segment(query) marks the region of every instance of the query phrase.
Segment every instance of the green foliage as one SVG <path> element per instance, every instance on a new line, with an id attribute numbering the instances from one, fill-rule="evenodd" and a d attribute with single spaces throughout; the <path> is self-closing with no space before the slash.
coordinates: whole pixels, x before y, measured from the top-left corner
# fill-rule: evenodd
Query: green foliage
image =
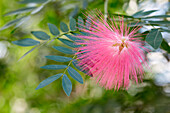
<path id="1" fill-rule="evenodd" d="M 58 36 L 60 33 L 58 29 L 54 24 L 48 23 L 48 26 L 51 33 L 52 34 L 55 36 Z"/>
<path id="2" fill-rule="evenodd" d="M 37 38 L 41 40 L 46 40 L 50 39 L 50 36 L 44 32 L 40 31 L 32 31 L 31 33 Z"/>
<path id="3" fill-rule="evenodd" d="M 79 65 L 78 67 L 78 62 L 75 58 L 72 62 L 72 64 L 73 64 L 75 68 L 84 73 L 92 77 L 93 76 L 91 72 L 88 70 L 90 72 L 88 72 L 84 70 L 83 71 Z"/>
<path id="4" fill-rule="evenodd" d="M 148 34 L 146 38 L 146 43 L 147 41 L 149 45 L 150 44 L 155 50 L 156 48 L 157 50 L 158 46 L 159 48 L 162 42 L 162 34 L 160 33 L 158 29 L 152 29 L 149 34 Z"/>
<path id="5" fill-rule="evenodd" d="M 44 69 L 56 70 L 60 69 L 64 69 L 68 66 L 66 65 L 48 65 L 40 67 Z"/>
<path id="6" fill-rule="evenodd" d="M 60 56 L 56 56 L 52 55 L 50 56 L 46 56 L 47 59 L 53 60 L 59 62 L 67 62 L 73 59 L 69 57 Z"/>
<path id="7" fill-rule="evenodd" d="M 60 28 L 62 32 L 68 32 L 69 30 L 67 24 L 66 24 L 63 22 L 60 23 Z"/>
<path id="8" fill-rule="evenodd" d="M 18 2 L 22 4 L 35 3 L 43 3 L 49 0 L 21 0 L 23 1 Z"/>
<path id="9" fill-rule="evenodd" d="M 170 24 L 170 22 L 168 21 L 149 21 L 150 24 L 156 24 L 161 25 L 162 24 L 166 25 Z"/>
<path id="10" fill-rule="evenodd" d="M 67 85 L 73 84 L 71 82 L 65 73 L 67 69 L 69 75 L 74 79 L 82 84 L 83 84 L 83 79 L 79 73 L 71 67 L 70 66 L 70 65 L 75 57 L 75 55 L 76 51 L 64 47 L 56 46 L 52 47 L 57 50 L 66 54 L 74 55 L 73 58 L 69 57 L 59 56 L 52 55 L 48 56 L 45 57 L 48 59 L 53 60 L 59 62 L 66 62 L 71 61 L 67 64 L 69 65 L 46 65 L 41 67 L 41 68 L 51 70 L 56 70 L 65 69 L 64 73 L 61 76 L 63 75 L 62 84 L 64 90 L 67 95 L 69 96 L 72 90 L 72 85 L 71 87 Z M 68 35 L 69 31 L 68 27 L 65 23 L 61 22 L 60 24 L 60 28 L 63 33 L 64 31 L 64 33 L 60 35 L 60 33 L 57 27 L 53 24 L 48 23 L 48 27 L 50 31 L 51 34 L 57 37 L 52 38 L 54 39 L 52 40 L 57 39 L 59 40 L 66 45 L 75 48 L 80 46 L 76 45 L 75 45 L 73 41 L 80 40 L 80 39 L 70 35 Z M 38 40 L 36 44 L 34 41 L 36 40 L 34 40 L 29 38 L 29 41 L 28 38 L 22 40 L 14 41 L 13 43 L 18 45 L 21 46 L 30 46 L 37 45 L 37 43 L 40 45 L 41 45 L 45 43 L 49 41 L 48 40 L 50 40 L 50 36 L 46 33 L 42 31 L 33 31 L 31 32 L 37 39 L 44 40 L 42 41 L 46 40 L 45 42 L 40 43 Z M 60 74 L 55 75 L 57 76 L 53 76 L 48 78 L 41 82 L 37 88 L 35 89 L 39 89 L 49 84 L 58 79 Z M 72 27 L 69 28 L 72 29 L 76 32 L 75 30 L 76 26 L 75 26 L 76 24 L 72 23 L 75 25 L 70 24 Z M 59 37 L 63 36 L 65 36 L 64 35 L 68 37 L 68 38 L 72 40 L 72 41 L 65 39 Z M 35 49 L 36 48 L 33 48 L 22 57 L 22 58 Z M 74 23 L 73 19 L 72 20 Z M 73 32 L 72 30 L 71 32 Z"/>
<path id="11" fill-rule="evenodd" d="M 75 43 L 71 41 L 66 39 L 58 38 L 58 40 L 59 40 L 66 45 L 71 47 L 74 48 L 80 47 L 80 45 L 76 45 Z"/>
<path id="12" fill-rule="evenodd" d="M 58 46 L 54 46 L 53 48 L 63 53 L 67 54 L 71 54 L 71 55 L 76 53 L 76 51 L 74 51 L 74 50 L 63 47 Z"/>
<path id="13" fill-rule="evenodd" d="M 83 84 L 83 79 L 79 73 L 71 67 L 69 66 L 67 70 L 70 76 L 77 81 L 82 84 Z"/>
<path id="14" fill-rule="evenodd" d="M 81 71 L 81 68 L 77 65 L 78 63 L 76 59 L 74 59 L 72 63 L 77 69 Z"/>
<path id="15" fill-rule="evenodd" d="M 37 7 L 24 7 L 26 8 L 17 9 L 17 10 L 6 13 L 4 16 L 15 15 L 24 13 L 29 12 L 36 8 Z"/>
<path id="16" fill-rule="evenodd" d="M 70 96 L 72 89 L 72 84 L 70 80 L 67 76 L 67 75 L 64 74 L 64 75 L 62 79 L 62 85 L 63 89 L 68 97 L 69 96 Z"/>
<path id="17" fill-rule="evenodd" d="M 88 29 L 91 25 L 91 21 L 89 16 L 88 15 L 85 25 L 86 23 L 86 25 Z"/>
<path id="18" fill-rule="evenodd" d="M 163 39 L 162 43 L 161 44 L 161 48 L 169 53 L 170 53 L 170 47 L 167 42 Z"/>
<path id="19" fill-rule="evenodd" d="M 39 47 L 39 45 L 34 47 L 28 51 L 21 57 L 20 58 L 18 61 L 19 61 L 23 58 L 34 50 Z"/>
<path id="20" fill-rule="evenodd" d="M 50 77 L 49 77 L 41 82 L 37 87 L 36 90 L 40 89 L 40 88 L 44 87 L 49 84 L 56 80 L 62 76 L 62 73 L 54 75 Z"/>
<path id="21" fill-rule="evenodd" d="M 78 19 L 78 27 L 79 29 L 83 28 L 84 24 L 84 19 L 83 21 L 82 17 L 79 16 Z"/>
<path id="22" fill-rule="evenodd" d="M 137 12 L 131 16 L 135 17 L 133 18 L 137 18 L 141 17 L 146 16 L 154 12 L 159 11 L 157 10 L 144 11 L 143 10 L 138 12 Z"/>
<path id="23" fill-rule="evenodd" d="M 40 44 L 40 42 L 29 38 L 24 38 L 26 39 L 22 39 L 17 41 L 13 41 L 12 43 L 20 46 L 32 46 Z"/>
<path id="24" fill-rule="evenodd" d="M 71 17 L 70 20 L 70 28 L 72 31 L 76 31 L 77 30 L 76 25 L 76 20 L 75 19 Z"/>
<path id="25" fill-rule="evenodd" d="M 77 42 L 75 41 L 81 40 L 81 39 L 75 36 L 66 34 L 65 37 L 66 35 L 68 39 L 69 38 L 71 40 Z"/>
<path id="26" fill-rule="evenodd" d="M 11 21 L 9 22 L 1 28 L 0 27 L 0 31 L 8 28 L 14 25 L 20 21 L 21 20 L 25 18 L 25 16 Z"/>
<path id="27" fill-rule="evenodd" d="M 151 18 L 165 18 L 170 17 L 170 15 L 158 15 L 154 16 L 150 16 L 144 18 L 146 19 Z"/>

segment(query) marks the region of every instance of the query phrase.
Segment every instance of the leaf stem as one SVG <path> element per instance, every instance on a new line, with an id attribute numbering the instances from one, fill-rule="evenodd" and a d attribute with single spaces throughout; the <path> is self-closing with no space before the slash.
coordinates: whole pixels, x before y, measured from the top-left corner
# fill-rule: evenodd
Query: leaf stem
<path id="1" fill-rule="evenodd" d="M 75 54 L 72 59 L 67 66 L 64 71 L 63 74 L 64 75 L 68 68 L 69 67 L 76 56 Z"/>
<path id="2" fill-rule="evenodd" d="M 71 33 L 74 31 L 70 31 L 65 33 L 64 33 L 57 36 L 52 39 L 48 44 L 48 45 L 52 43 L 55 39 L 57 39 L 66 34 Z M 76 31 L 75 30 L 75 32 L 76 32 Z"/>

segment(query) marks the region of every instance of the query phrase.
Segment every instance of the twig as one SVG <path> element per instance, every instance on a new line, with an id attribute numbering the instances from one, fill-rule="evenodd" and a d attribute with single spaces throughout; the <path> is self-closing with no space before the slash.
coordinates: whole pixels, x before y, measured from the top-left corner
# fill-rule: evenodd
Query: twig
<path id="1" fill-rule="evenodd" d="M 110 0 L 105 0 L 104 5 L 104 19 L 106 22 L 108 15 L 108 1 Z"/>

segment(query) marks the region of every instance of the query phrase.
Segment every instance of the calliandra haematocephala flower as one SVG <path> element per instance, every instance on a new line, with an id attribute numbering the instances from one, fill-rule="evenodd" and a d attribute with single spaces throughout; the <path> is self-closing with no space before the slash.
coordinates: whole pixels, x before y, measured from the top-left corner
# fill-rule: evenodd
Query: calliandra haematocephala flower
<path id="1" fill-rule="evenodd" d="M 119 20 L 117 24 L 115 19 L 109 18 L 109 22 L 105 21 L 101 12 L 98 11 L 93 14 L 92 15 L 88 14 L 88 19 L 86 22 L 91 26 L 86 26 L 82 25 L 81 31 L 85 33 L 77 36 L 82 40 L 78 41 L 77 44 L 82 46 L 78 48 L 79 51 L 75 54 L 77 54 L 78 64 L 82 69 L 87 71 L 93 75 L 93 77 L 96 81 L 98 83 L 107 89 L 113 89 L 117 90 L 120 88 L 128 88 L 129 86 L 130 80 L 135 82 L 138 83 L 139 79 L 141 82 L 144 74 L 144 70 L 143 65 L 147 66 L 147 64 L 145 60 L 145 56 L 144 52 L 148 50 L 142 46 L 142 42 L 140 37 L 138 31 L 141 27 L 137 26 L 132 29 L 126 25 L 124 21 L 123 22 L 123 17 L 118 17 Z"/>

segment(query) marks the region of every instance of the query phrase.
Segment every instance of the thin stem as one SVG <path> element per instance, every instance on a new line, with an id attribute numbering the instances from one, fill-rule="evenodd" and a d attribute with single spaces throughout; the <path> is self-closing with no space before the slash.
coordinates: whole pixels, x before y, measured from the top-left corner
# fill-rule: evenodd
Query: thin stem
<path id="1" fill-rule="evenodd" d="M 52 39 L 48 44 L 48 45 L 52 43 L 55 39 L 57 39 L 66 34 L 71 33 L 73 32 L 71 31 L 64 33 L 57 36 Z"/>
<path id="2" fill-rule="evenodd" d="M 74 59 L 75 59 L 76 55 L 74 55 L 72 59 L 67 66 L 64 71 L 63 74 L 64 75 L 68 68 L 71 64 Z"/>
<path id="3" fill-rule="evenodd" d="M 41 43 L 30 50 L 23 55 L 18 61 L 18 62 L 28 54 L 32 51 L 36 49 L 37 48 L 39 48 L 43 45 L 48 42 L 48 40 L 46 41 L 42 43 Z"/>
<path id="4" fill-rule="evenodd" d="M 149 25 L 153 27 L 155 29 L 156 29 L 154 25 L 153 25 L 147 21 Z"/>
<path id="5" fill-rule="evenodd" d="M 106 22 L 108 15 L 108 1 L 110 0 L 105 0 L 104 7 L 104 19 Z"/>

